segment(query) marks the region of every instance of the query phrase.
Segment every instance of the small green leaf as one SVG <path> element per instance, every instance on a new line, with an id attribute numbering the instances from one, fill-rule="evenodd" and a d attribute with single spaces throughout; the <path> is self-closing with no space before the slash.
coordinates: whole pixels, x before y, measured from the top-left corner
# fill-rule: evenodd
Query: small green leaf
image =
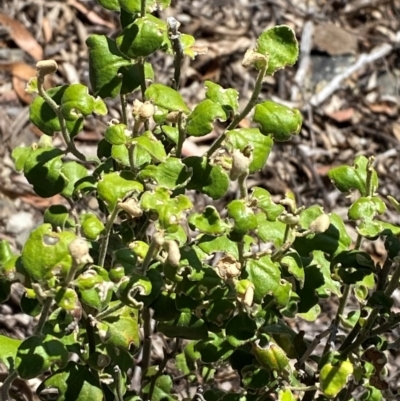
<path id="1" fill-rule="evenodd" d="M 303 264 L 300 256 L 297 252 L 293 251 L 289 251 L 291 252 L 286 253 L 284 257 L 281 260 L 281 264 L 286 267 L 289 273 L 298 281 L 299 281 L 300 288 L 303 288 L 305 275 L 304 270 Z"/>
<path id="2" fill-rule="evenodd" d="M 180 111 L 188 115 L 190 111 L 186 105 L 181 95 L 175 90 L 167 86 L 160 84 L 152 84 L 146 89 L 145 96 L 146 100 L 152 101 L 156 105 L 164 109 L 171 111 Z"/>
<path id="3" fill-rule="evenodd" d="M 147 17 L 141 17 L 143 18 L 138 18 L 132 23 L 124 28 L 121 34 L 117 37 L 116 42 L 120 51 L 128 57 L 134 59 L 140 57 L 146 57 L 153 53 L 157 50 L 161 48 L 164 40 L 164 37 L 157 24 L 155 24 L 153 20 Z"/>
<path id="4" fill-rule="evenodd" d="M 217 118 L 221 121 L 226 121 L 226 114 L 220 105 L 216 103 L 209 99 L 207 99 L 197 104 L 197 105 L 187 118 L 187 122 L 186 129 L 188 135 L 198 137 L 203 136 L 211 132 L 214 127 L 213 123 Z"/>
<path id="5" fill-rule="evenodd" d="M 9 260 L 13 255 L 10 244 L 5 240 L 1 240 L 0 243 L 0 266 Z"/>
<path id="6" fill-rule="evenodd" d="M 104 35 L 90 35 L 86 41 L 89 51 L 89 73 L 91 86 L 94 94 L 103 98 L 110 97 L 114 98 L 120 93 L 123 79 L 118 73 L 124 71 L 123 67 L 131 67 L 131 61 L 120 52 L 115 42 Z M 101 0 L 105 2 L 110 2 L 113 0 Z M 119 10 L 118 2 L 115 0 L 116 4 Z"/>
<path id="7" fill-rule="evenodd" d="M 190 312 L 181 312 L 179 317 L 177 319 L 170 321 L 162 321 L 158 323 L 157 328 L 163 334 L 168 337 L 175 338 L 179 338 L 193 340 L 206 339 L 208 335 L 208 331 L 205 322 L 201 319 L 197 317 Z"/>
<path id="8" fill-rule="evenodd" d="M 106 140 L 113 145 L 122 145 L 126 143 L 128 138 L 127 134 L 129 133 L 125 124 L 113 124 L 115 125 L 110 125 L 106 130 L 104 134 Z"/>
<path id="9" fill-rule="evenodd" d="M 256 341 L 252 345 L 252 349 L 255 356 L 257 360 L 262 367 L 268 371 L 272 371 L 274 372 L 281 373 L 285 372 L 288 367 L 289 363 L 289 359 L 283 349 L 273 342 L 268 340 L 268 338 L 266 335 L 262 335 L 261 339 Z"/>
<path id="10" fill-rule="evenodd" d="M 217 235 L 218 234 L 222 234 L 228 230 L 230 226 L 222 220 L 218 212 L 214 206 L 207 206 L 202 213 L 194 213 L 189 217 L 188 222 L 192 229 L 196 229 L 204 233 Z"/>
<path id="11" fill-rule="evenodd" d="M 291 139 L 292 135 L 296 135 L 300 133 L 302 122 L 302 117 L 300 111 L 271 101 L 266 101 L 256 105 L 253 120 L 259 124 L 261 133 L 265 135 L 271 135 L 277 141 L 287 141 Z"/>
<path id="12" fill-rule="evenodd" d="M 11 155 L 15 165 L 16 170 L 20 173 L 23 169 L 26 161 L 32 151 L 32 147 L 21 147 L 23 146 L 14 148 Z"/>
<path id="13" fill-rule="evenodd" d="M 58 227 L 59 228 L 64 229 L 65 226 L 69 217 L 69 213 L 67 208 L 63 205 L 52 205 L 45 211 L 44 216 L 44 223 L 48 223 L 52 225 L 53 230 L 56 231 Z"/>
<path id="14" fill-rule="evenodd" d="M 34 191 L 40 196 L 44 198 L 51 197 L 63 191 L 67 183 L 66 177 L 63 175 L 62 171 L 63 163 L 61 158 L 63 154 L 62 150 L 54 148 L 50 149 L 44 148 L 38 148 L 40 149 L 32 150 L 25 162 L 24 167 L 24 173 L 29 183 L 33 185 Z"/>
<path id="15" fill-rule="evenodd" d="M 45 379 L 40 385 L 37 390 L 40 399 L 47 400 L 49 395 L 45 390 L 49 391 L 52 395 L 55 389 L 55 392 L 53 400 L 62 401 L 67 401 L 71 400 L 78 401 L 103 401 L 104 399 L 103 390 L 97 376 L 93 376 L 88 367 L 70 361 L 64 369 L 60 369 L 50 376 Z"/>
<path id="16" fill-rule="evenodd" d="M 258 366 L 254 365 L 246 365 L 241 371 L 241 375 L 244 386 L 249 389 L 255 390 L 264 388 L 268 386 L 268 384 L 271 380 L 271 374 L 267 370 L 263 369 Z"/>
<path id="17" fill-rule="evenodd" d="M 255 288 L 254 298 L 256 302 L 261 302 L 266 295 L 273 295 L 278 305 L 283 306 L 287 305 L 291 290 L 291 285 L 281 278 L 281 274 L 279 264 L 272 262 L 270 255 L 266 255 L 258 259 L 249 259 L 246 265 L 246 270 L 247 276 L 246 278 L 252 282 Z"/>
<path id="18" fill-rule="evenodd" d="M 77 182 L 84 178 L 88 176 L 88 172 L 86 168 L 77 162 L 72 161 L 63 164 L 61 171 L 63 175 L 66 179 L 67 185 L 61 193 L 65 197 L 72 197 L 74 193 Z"/>
<path id="19" fill-rule="evenodd" d="M 348 217 L 353 220 L 371 220 L 378 214 L 383 214 L 386 210 L 386 206 L 384 202 L 380 198 L 376 197 L 361 197 L 354 202 L 351 206 L 348 211 Z"/>
<path id="20" fill-rule="evenodd" d="M 139 13 L 141 10 L 141 0 L 118 0 L 119 4 L 120 4 L 121 8 L 130 13 L 133 14 Z M 146 12 L 150 13 L 157 9 L 162 10 L 170 6 L 171 0 L 146 0 Z M 106 0 L 101 0 L 104 1 Z"/>
<path id="21" fill-rule="evenodd" d="M 120 145 L 113 145 L 111 151 L 111 155 L 114 160 L 118 163 L 124 166 L 129 167 L 130 167 L 129 152 L 127 147 L 124 143 Z"/>
<path id="22" fill-rule="evenodd" d="M 223 109 L 225 113 L 225 120 L 230 116 L 236 114 L 239 108 L 239 94 L 237 90 L 231 88 L 225 89 L 219 85 L 211 81 L 205 81 L 206 93 L 206 97 L 215 103 L 219 104 Z"/>
<path id="23" fill-rule="evenodd" d="M 101 6 L 108 10 L 113 11 L 120 11 L 119 0 L 96 0 Z"/>
<path id="24" fill-rule="evenodd" d="M 220 198 L 225 194 L 229 187 L 229 179 L 228 175 L 223 168 L 217 165 L 211 165 L 206 157 L 191 156 L 184 159 L 183 161 L 188 167 L 192 168 L 192 177 L 186 189 L 194 189 L 209 196 L 215 200 Z"/>
<path id="25" fill-rule="evenodd" d="M 168 375 L 161 375 L 156 379 L 154 388 L 152 396 L 150 401 L 176 401 L 179 397 L 171 395 L 173 391 L 173 383 L 171 377 Z M 148 394 L 152 385 L 149 382 L 143 389 L 143 394 Z"/>
<path id="26" fill-rule="evenodd" d="M 348 360 L 337 362 L 333 365 L 330 363 L 325 364 L 320 371 L 320 379 L 321 389 L 324 394 L 325 395 L 330 398 L 336 397 L 336 396 L 345 386 L 350 376 L 354 371 L 352 363 Z"/>
<path id="27" fill-rule="evenodd" d="M 99 331 L 100 339 L 106 344 L 123 350 L 128 351 L 132 345 L 136 348 L 138 348 L 140 344 L 139 326 L 138 319 L 138 314 L 136 310 L 125 305 L 124 307 L 109 315 L 97 324 Z"/>
<path id="28" fill-rule="evenodd" d="M 249 233 L 257 227 L 257 219 L 252 209 L 247 206 L 247 201 L 243 200 L 234 200 L 229 203 L 227 207 L 228 215 L 233 221 L 233 232 L 235 235 L 242 236 Z"/>
<path id="29" fill-rule="evenodd" d="M 6 279 L 0 278 L 0 303 L 2 303 L 6 302 L 9 298 L 11 294 L 11 285 L 12 283 Z"/>
<path id="30" fill-rule="evenodd" d="M 0 346 L 1 350 L 0 357 L 0 361 L 5 364 L 5 365 L 10 372 L 14 367 L 15 369 L 14 363 L 17 353 L 19 347 L 22 342 L 21 340 L 14 339 L 0 334 Z"/>
<path id="31" fill-rule="evenodd" d="M 95 112 L 98 114 L 103 115 L 107 114 L 107 108 L 104 102 L 99 98 L 95 98 L 89 94 L 88 88 L 84 85 L 80 84 L 72 84 L 67 87 L 63 94 L 61 101 L 61 111 L 64 117 L 68 121 L 75 121 L 82 116 L 87 116 Z"/>
<path id="32" fill-rule="evenodd" d="M 49 336 L 42 338 L 36 336 L 32 336 L 23 341 L 19 346 L 15 361 L 18 374 L 21 378 L 26 380 L 35 378 L 47 371 L 53 364 L 57 364 L 61 369 L 68 363 L 68 352 L 64 345 L 59 341 Z"/>
<path id="33" fill-rule="evenodd" d="M 235 347 L 230 344 L 224 336 L 212 333 L 209 333 L 209 337 L 205 340 L 201 340 L 194 345 L 194 350 L 198 353 L 200 358 L 202 362 L 207 363 L 212 363 L 220 361 L 225 361 L 232 354 L 235 349 Z"/>
<path id="34" fill-rule="evenodd" d="M 231 318 L 227 324 L 226 329 L 226 334 L 228 342 L 234 347 L 238 347 L 254 339 L 256 334 L 257 328 L 256 322 L 252 319 L 245 313 L 242 312 Z"/>
<path id="35" fill-rule="evenodd" d="M 265 165 L 273 145 L 273 139 L 269 136 L 262 135 L 259 129 L 251 128 L 239 128 L 231 131 L 227 131 L 226 143 L 231 144 L 234 148 L 242 151 L 246 146 L 251 145 L 253 149 L 252 158 L 249 169 L 250 174 L 262 169 Z"/>
<path id="36" fill-rule="evenodd" d="M 44 133 L 51 136 L 56 132 L 61 131 L 60 123 L 58 118 L 56 114 L 53 110 L 41 96 L 37 96 L 31 104 L 29 108 L 29 117 L 32 123 L 35 125 Z M 58 104 L 60 105 L 63 94 L 68 87 L 68 84 L 63 86 L 55 87 L 48 90 L 45 92 Z M 72 134 L 76 134 L 75 130 Z"/>
<path id="37" fill-rule="evenodd" d="M 191 173 L 185 164 L 183 164 L 181 160 L 173 157 L 168 157 L 165 161 L 157 165 L 150 165 L 141 170 L 139 174 L 139 178 L 143 181 L 150 181 L 154 180 L 161 186 L 173 190 L 184 187 L 191 178 Z"/>
<path id="38" fill-rule="evenodd" d="M 138 137 L 133 140 L 137 147 L 141 148 L 147 152 L 152 158 L 154 160 L 158 162 L 163 162 L 166 158 L 166 153 L 163 144 L 151 135 L 144 133 L 142 136 Z"/>
<path id="39" fill-rule="evenodd" d="M 116 204 L 130 194 L 143 191 L 143 185 L 135 180 L 135 176 L 133 173 L 126 171 L 116 172 L 105 175 L 99 182 L 97 186 L 98 195 L 106 204 L 109 210 L 109 211 L 113 211 L 116 206 Z"/>
<path id="40" fill-rule="evenodd" d="M 32 231 L 22 250 L 22 262 L 25 269 L 29 276 L 40 282 L 45 281 L 54 276 L 65 277 L 72 265 L 72 260 L 68 248 L 69 244 L 77 237 L 74 233 L 69 231 L 57 232 L 53 232 L 50 224 L 43 224 Z"/>
<path id="41" fill-rule="evenodd" d="M 367 178 L 368 160 L 365 156 L 361 155 L 356 158 L 352 167 L 344 166 L 337 167 L 329 171 L 328 175 L 332 182 L 341 192 L 346 193 L 354 189 L 357 189 L 363 197 L 368 196 L 367 189 Z M 371 177 L 371 193 L 375 192 L 378 186 L 378 177 L 376 171 L 372 168 Z"/>
<path id="42" fill-rule="evenodd" d="M 285 210 L 284 206 L 279 204 L 274 203 L 271 196 L 269 192 L 263 188 L 255 187 L 252 190 L 252 199 L 257 200 L 257 207 L 263 211 L 266 215 L 267 220 L 272 222 L 276 220 L 279 215 Z"/>
<path id="43" fill-rule="evenodd" d="M 299 51 L 298 43 L 294 32 L 289 26 L 281 25 L 265 30 L 260 36 L 257 41 L 256 51 L 269 57 L 267 73 L 269 75 L 273 75 L 276 71 L 285 67 L 294 65 L 297 60 Z"/>
<path id="44" fill-rule="evenodd" d="M 82 234 L 89 240 L 93 241 L 97 239 L 102 233 L 105 227 L 103 223 L 95 214 L 91 213 L 84 213 L 79 216 L 81 226 Z"/>

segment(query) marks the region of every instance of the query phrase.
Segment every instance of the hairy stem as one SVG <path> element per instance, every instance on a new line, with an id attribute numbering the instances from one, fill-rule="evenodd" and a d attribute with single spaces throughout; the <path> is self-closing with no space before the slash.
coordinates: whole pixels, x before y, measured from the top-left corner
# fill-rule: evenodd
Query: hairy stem
<path id="1" fill-rule="evenodd" d="M 44 327 L 44 326 L 48 319 L 49 313 L 50 315 L 51 308 L 53 301 L 54 297 L 48 297 L 44 302 L 40 317 L 37 325 L 34 330 L 34 335 L 36 335 L 40 336 Z"/>
<path id="2" fill-rule="evenodd" d="M 127 102 L 126 95 L 122 94 L 120 94 L 121 110 L 122 123 L 127 126 L 128 125 L 127 110 Z"/>
<path id="3" fill-rule="evenodd" d="M 1 388 L 0 393 L 0 401 L 11 401 L 10 394 L 9 396 L 9 391 L 11 387 L 14 380 L 18 378 L 18 371 L 14 370 L 10 372 L 10 373 L 4 381 Z"/>
<path id="4" fill-rule="evenodd" d="M 109 239 L 114 222 L 118 214 L 119 210 L 118 206 L 115 206 L 115 207 L 111 215 L 108 217 L 105 229 L 105 234 L 102 240 L 100 247 L 98 265 L 104 268 L 104 264 L 106 256 L 109 240 Z"/>
<path id="5" fill-rule="evenodd" d="M 143 344 L 143 351 L 141 368 L 142 370 L 142 383 L 146 372 L 150 365 L 151 350 L 152 346 L 151 331 L 151 319 L 150 312 L 149 308 L 145 307 L 142 312 L 144 337 Z"/>
<path id="6" fill-rule="evenodd" d="M 220 147 L 226 136 L 227 131 L 231 130 L 236 128 L 239 123 L 245 118 L 255 105 L 259 95 L 261 91 L 262 85 L 267 69 L 267 64 L 259 71 L 253 92 L 250 99 L 248 103 L 240 114 L 236 115 L 223 134 L 214 142 L 206 153 L 206 157 L 210 158 L 216 150 Z"/>
<path id="7" fill-rule="evenodd" d="M 178 133 L 179 133 L 177 146 L 176 149 L 176 157 L 179 158 L 181 157 L 182 153 L 182 149 L 186 134 L 184 129 L 182 125 L 182 112 L 179 112 L 178 117 Z"/>

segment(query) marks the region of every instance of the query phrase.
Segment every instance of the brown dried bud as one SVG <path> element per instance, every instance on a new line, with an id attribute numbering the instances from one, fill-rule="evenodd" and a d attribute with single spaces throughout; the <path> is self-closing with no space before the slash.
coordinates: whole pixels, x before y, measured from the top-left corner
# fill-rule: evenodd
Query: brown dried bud
<path id="1" fill-rule="evenodd" d="M 89 249 L 87 241 L 81 238 L 76 238 L 76 239 L 72 241 L 69 245 L 68 249 L 71 256 L 74 262 L 79 265 L 83 264 L 92 263 L 93 263 L 93 260 L 89 253 Z"/>
<path id="2" fill-rule="evenodd" d="M 239 150 L 235 149 L 232 156 L 232 167 L 230 171 L 230 179 L 233 181 L 241 177 L 248 175 L 249 171 L 249 167 L 251 163 L 252 159 L 252 149 L 247 147 L 246 147 L 243 152 Z"/>
<path id="3" fill-rule="evenodd" d="M 322 214 L 313 221 L 310 225 L 310 231 L 314 233 L 322 233 L 326 231 L 329 228 L 330 224 L 330 219 L 328 215 L 326 214 Z"/>
<path id="4" fill-rule="evenodd" d="M 37 62 L 36 66 L 38 79 L 39 78 L 43 78 L 42 79 L 47 75 L 48 75 L 52 74 L 56 72 L 58 68 L 58 66 L 55 60 L 43 60 L 38 62 Z"/>
<path id="5" fill-rule="evenodd" d="M 217 269 L 218 269 L 218 273 L 221 278 L 227 280 L 238 277 L 241 273 L 241 266 L 240 262 L 239 262 L 231 256 L 230 255 L 226 255 L 219 260 L 216 265 Z"/>
<path id="6" fill-rule="evenodd" d="M 118 203 L 118 207 L 124 211 L 133 218 L 137 218 L 143 215 L 143 210 L 141 209 L 137 200 L 133 198 L 131 198 L 124 202 L 120 202 Z"/>
<path id="7" fill-rule="evenodd" d="M 180 262 L 181 256 L 179 246 L 177 242 L 173 240 L 168 240 L 170 241 L 166 241 L 163 245 L 163 247 L 168 253 L 168 255 L 166 261 L 169 265 L 176 267 L 178 267 Z"/>

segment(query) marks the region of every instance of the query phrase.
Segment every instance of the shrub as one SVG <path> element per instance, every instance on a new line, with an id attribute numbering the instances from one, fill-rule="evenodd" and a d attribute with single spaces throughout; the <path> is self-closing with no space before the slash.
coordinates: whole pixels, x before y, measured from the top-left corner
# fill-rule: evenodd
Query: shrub
<path id="1" fill-rule="evenodd" d="M 398 340 L 390 344 L 386 335 L 400 323 L 400 314 L 392 312 L 392 294 L 399 282 L 399 227 L 376 218 L 385 212 L 385 203 L 377 196 L 378 178 L 371 159 L 359 155 L 352 166 L 335 167 L 328 175 L 340 192 L 358 191 L 360 197 L 349 207 L 348 218 L 356 224 L 358 238 L 353 244 L 341 218 L 335 213 L 326 214 L 320 206 L 299 207 L 290 192 L 277 204 L 263 187 L 247 188 L 247 176 L 263 169 L 275 141 L 286 141 L 301 131 L 301 112 L 270 101 L 257 101 L 265 77 L 297 62 L 298 46 L 293 30 L 283 25 L 265 30 L 242 63 L 258 72 L 253 94 L 244 109 L 239 111 L 238 92 L 207 80 L 205 100 L 190 108 L 179 93 L 181 59 L 197 55 L 193 37 L 179 32 L 179 23 L 171 17 L 166 23 L 150 13 L 158 5 L 169 6 L 169 1 L 97 0 L 106 9 L 120 12 L 122 30 L 115 40 L 102 35 L 91 35 L 88 40 L 91 91 L 80 83 L 43 90 L 44 77 L 57 71 L 54 60 L 37 63 L 37 76 L 28 84 L 28 90 L 39 94 L 30 106 L 30 119 L 44 134 L 37 145 L 16 148 L 12 155 L 17 170 L 23 172 L 37 194 L 45 199 L 59 194 L 68 202 L 47 208 L 43 223 L 32 231 L 20 254 L 14 254 L 7 242 L 0 241 L 1 302 L 7 301 L 13 283 L 21 283 L 26 290 L 20 301 L 23 312 L 39 317 L 33 335 L 22 341 L 0 335 L 0 359 L 10 372 L 1 389 L 1 400 L 10 400 L 13 380 L 42 379 L 36 392 L 41 400 L 93 401 L 108 400 L 177 400 L 174 388 L 179 379 L 198 390 L 193 397 L 206 401 L 327 399 L 350 400 L 354 390 L 362 388 L 360 400 L 379 400 L 389 395 L 385 350 L 397 348 Z M 78 151 L 74 142 L 89 115 L 108 116 L 105 99 L 121 97 L 121 121 L 111 119 L 97 148 L 97 156 L 90 158 Z M 304 331 L 295 330 L 291 319 L 313 322 L 322 313 L 320 303 L 338 298 L 340 303 L 328 329 L 310 340 Z M 182 157 L 182 145 L 188 136 L 203 136 L 211 132 L 217 119 L 225 124 L 225 130 L 203 156 Z M 158 50 L 173 56 L 175 69 L 171 87 L 156 83 L 149 56 Z M 213 379 L 217 372 L 230 369 L 237 373 L 237 390 L 231 393 L 223 392 Z M 386 259 L 382 266 L 361 248 L 363 240 L 371 241 L 385 239 Z M 226 202 L 221 210 L 209 204 L 202 209 L 193 204 L 192 191 Z M 237 199 L 226 201 L 225 193 L 233 180 L 237 180 L 241 191 Z M 96 197 L 100 210 L 98 214 L 85 210 L 82 200 Z M 163 356 L 155 357 L 153 343 L 157 336 L 164 339 Z M 254 128 L 237 128 L 240 121 L 252 112 Z M 61 133 L 65 143 L 64 150 L 53 146 L 53 137 Z M 127 96 L 136 93 L 131 116 L 127 111 Z M 350 296 L 355 297 L 356 310 L 346 311 Z M 400 209 L 396 200 L 389 198 L 396 209 Z"/>

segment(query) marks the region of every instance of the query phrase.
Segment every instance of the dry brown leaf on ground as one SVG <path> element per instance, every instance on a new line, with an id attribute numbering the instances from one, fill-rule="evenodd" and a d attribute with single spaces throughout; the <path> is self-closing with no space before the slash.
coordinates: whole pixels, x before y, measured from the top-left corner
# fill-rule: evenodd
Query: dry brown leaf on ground
<path id="1" fill-rule="evenodd" d="M 18 21 L 9 17 L 9 16 L 0 13 L 0 25 L 4 26 L 7 30 L 13 41 L 23 50 L 29 54 L 37 61 L 43 59 L 43 49 L 28 30 Z"/>
<path id="2" fill-rule="evenodd" d="M 30 104 L 32 100 L 32 95 L 25 92 L 26 83 L 33 77 L 36 75 L 36 69 L 25 63 L 21 62 L 15 62 L 13 63 L 0 63 L 0 70 L 9 71 L 12 75 L 12 82 L 13 88 L 16 93 L 18 97 L 22 102 L 26 104 Z"/>
<path id="3" fill-rule="evenodd" d="M 115 29 L 115 25 L 111 22 L 107 21 L 102 18 L 92 10 L 88 10 L 85 6 L 78 1 L 76 0 L 68 0 L 68 4 L 72 6 L 78 10 L 80 12 L 85 15 L 87 19 L 95 25 L 102 25 L 107 27 L 111 29 Z"/>

